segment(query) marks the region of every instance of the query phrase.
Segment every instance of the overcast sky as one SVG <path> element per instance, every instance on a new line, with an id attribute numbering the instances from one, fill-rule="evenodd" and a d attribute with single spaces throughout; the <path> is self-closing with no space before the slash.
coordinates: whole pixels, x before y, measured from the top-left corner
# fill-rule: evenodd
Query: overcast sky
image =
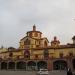
<path id="1" fill-rule="evenodd" d="M 8 47 L 11 46 L 18 48 L 19 47 L 19 43 L 20 39 L 24 37 L 25 35 L 26 37 L 26 32 L 32 30 L 32 26 L 35 24 L 37 28 L 37 30 L 42 32 L 44 34 L 41 36 L 46 37 L 47 37 L 50 43 L 54 36 L 57 36 L 61 43 L 61 44 L 72 43 L 72 39 L 71 39 L 75 34 L 75 0 L 0 0 L 0 46 Z"/>

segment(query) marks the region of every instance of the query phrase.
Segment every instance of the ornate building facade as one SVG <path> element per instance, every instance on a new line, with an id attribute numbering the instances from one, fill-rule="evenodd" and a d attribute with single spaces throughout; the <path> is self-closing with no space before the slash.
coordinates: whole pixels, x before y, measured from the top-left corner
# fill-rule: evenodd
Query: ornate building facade
<path id="1" fill-rule="evenodd" d="M 61 45 L 59 40 L 58 40 L 56 36 L 54 38 L 51 42 L 51 45 L 49 45 L 49 42 L 47 38 L 46 37 L 42 37 L 42 32 L 36 30 L 36 26 L 34 24 L 33 29 L 32 31 L 28 31 L 25 37 L 21 39 L 19 43 L 20 43 L 20 45 L 18 49 L 12 48 L 14 47 L 9 47 L 8 50 L 3 51 L 3 53 L 1 50 L 0 55 L 0 69 L 3 70 L 9 70 L 7 69 L 12 70 L 39 70 L 41 68 L 47 68 L 49 70 L 64 70 L 68 68 L 68 67 L 72 69 L 73 70 L 75 70 L 75 36 L 73 36 L 72 41 L 73 39 L 73 43 L 71 44 L 69 43 L 65 45 Z"/>
<path id="2" fill-rule="evenodd" d="M 43 47 L 47 47 L 49 42 L 47 38 L 42 38 L 42 32 L 38 31 L 36 31 L 36 26 L 34 24 L 33 29 L 32 31 L 28 31 L 26 36 L 20 40 L 20 47 L 21 49 L 30 48 L 34 48 Z"/>

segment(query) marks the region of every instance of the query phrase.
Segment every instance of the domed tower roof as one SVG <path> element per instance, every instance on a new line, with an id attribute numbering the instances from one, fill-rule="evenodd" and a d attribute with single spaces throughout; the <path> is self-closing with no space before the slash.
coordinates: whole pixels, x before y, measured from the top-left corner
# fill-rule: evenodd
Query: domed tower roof
<path id="1" fill-rule="evenodd" d="M 58 41 L 56 36 L 54 36 L 54 38 L 51 42 L 51 45 L 54 46 L 58 46 L 60 43 L 59 39 Z"/>
<path id="2" fill-rule="evenodd" d="M 39 39 L 41 38 L 42 32 L 36 30 L 36 27 L 34 23 L 33 28 L 33 30 L 32 31 L 28 31 L 27 34 L 28 37 Z"/>

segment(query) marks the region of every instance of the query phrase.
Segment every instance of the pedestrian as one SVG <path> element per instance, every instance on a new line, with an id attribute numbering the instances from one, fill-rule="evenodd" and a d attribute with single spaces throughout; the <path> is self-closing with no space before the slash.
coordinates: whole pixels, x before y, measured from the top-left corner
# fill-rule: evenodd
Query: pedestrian
<path id="1" fill-rule="evenodd" d="M 73 75 L 71 69 L 68 69 L 67 74 L 68 75 Z"/>

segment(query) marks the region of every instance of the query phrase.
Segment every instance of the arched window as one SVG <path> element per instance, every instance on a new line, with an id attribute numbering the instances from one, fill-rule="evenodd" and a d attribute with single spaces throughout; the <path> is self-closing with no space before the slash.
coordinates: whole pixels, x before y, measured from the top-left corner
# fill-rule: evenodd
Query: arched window
<path id="1" fill-rule="evenodd" d="M 47 59 L 48 59 L 49 55 L 49 53 L 48 49 L 45 49 L 44 52 L 44 58 Z"/>
<path id="2" fill-rule="evenodd" d="M 35 59 L 38 59 L 38 55 L 36 53 L 35 55 Z"/>
<path id="3" fill-rule="evenodd" d="M 38 33 L 35 33 L 35 37 L 38 37 Z"/>
<path id="4" fill-rule="evenodd" d="M 44 45 L 46 48 L 47 46 L 47 42 L 45 40 Z"/>
<path id="5" fill-rule="evenodd" d="M 63 58 L 63 53 L 61 53 L 59 54 L 60 58 Z"/>
<path id="6" fill-rule="evenodd" d="M 73 52 L 69 52 L 69 56 L 73 56 Z"/>
<path id="7" fill-rule="evenodd" d="M 29 37 L 32 37 L 32 33 L 29 33 Z"/>
<path id="8" fill-rule="evenodd" d="M 25 50 L 24 53 L 24 58 L 29 59 L 30 59 L 30 54 L 29 50 Z"/>
<path id="9" fill-rule="evenodd" d="M 11 51 L 9 54 L 9 57 L 13 57 L 13 53 Z"/>
<path id="10" fill-rule="evenodd" d="M 24 42 L 25 45 L 30 45 L 30 40 L 27 38 Z"/>

